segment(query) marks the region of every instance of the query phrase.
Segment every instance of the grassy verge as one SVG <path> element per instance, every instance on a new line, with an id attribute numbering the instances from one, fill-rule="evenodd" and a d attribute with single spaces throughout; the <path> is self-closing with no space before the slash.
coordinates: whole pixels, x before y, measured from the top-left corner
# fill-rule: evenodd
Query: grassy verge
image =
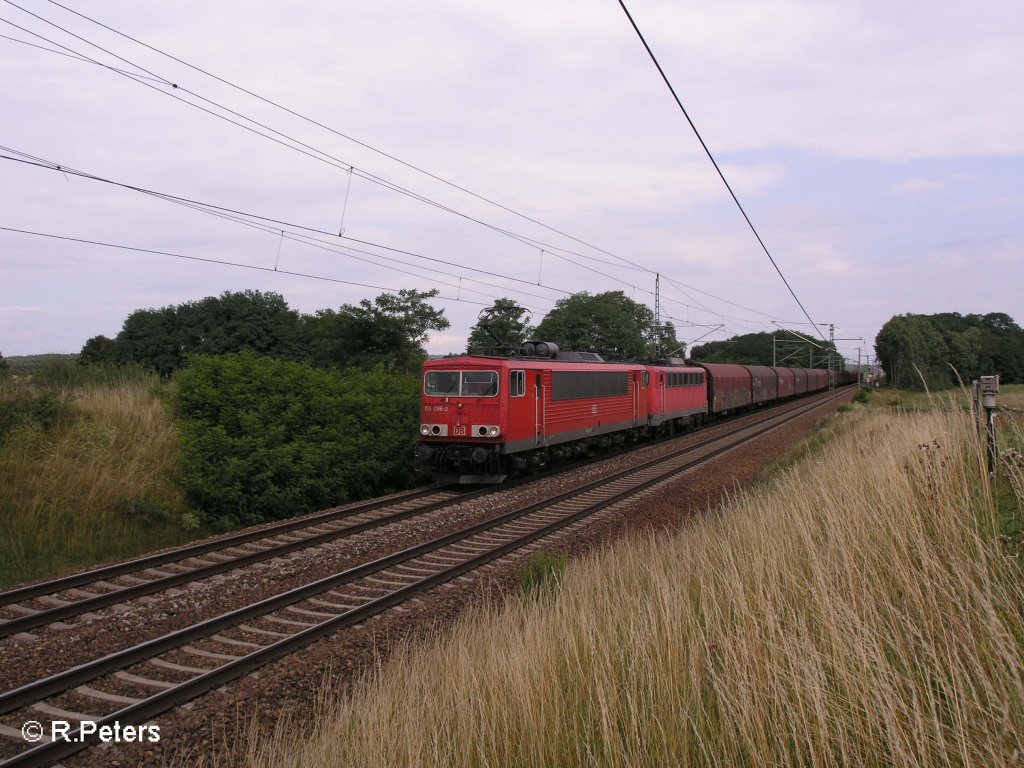
<path id="1" fill-rule="evenodd" d="M 812 456 L 667 541 L 637 538 L 564 570 L 549 600 L 522 596 L 485 617 L 475 616 L 429 648 L 404 652 L 329 706 L 314 728 L 284 728 L 270 741 L 254 740 L 249 762 L 252 767 L 313 766 L 752 766 L 775 765 L 949 766 L 1018 764 L 1024 753 L 1024 580 L 998 538 L 1004 517 L 1020 521 L 1021 496 L 1004 497 L 990 484 L 970 420 L 956 408 L 922 412 L 856 410 L 841 443 L 826 444 Z M 1009 486 L 1024 490 L 1022 468 L 1007 467 Z"/>
<path id="2" fill-rule="evenodd" d="M 188 511 L 177 484 L 179 439 L 159 397 L 160 383 L 155 377 L 137 377 L 68 390 L 40 389 L 8 382 L 0 393 L 0 561 L 0 587 L 60 573 L 104 561 L 126 557 L 185 540 L 199 523 Z"/>
<path id="3" fill-rule="evenodd" d="M 881 408 L 892 407 L 913 410 L 931 408 L 937 403 L 945 407 L 951 400 L 964 408 L 969 408 L 970 398 L 970 383 L 968 382 L 964 390 L 954 389 L 933 393 L 886 387 L 867 390 L 872 408 Z M 997 397 L 997 403 L 1000 409 L 1008 411 L 1024 411 L 1024 384 L 1003 384 L 1000 389 L 1000 393 Z"/>

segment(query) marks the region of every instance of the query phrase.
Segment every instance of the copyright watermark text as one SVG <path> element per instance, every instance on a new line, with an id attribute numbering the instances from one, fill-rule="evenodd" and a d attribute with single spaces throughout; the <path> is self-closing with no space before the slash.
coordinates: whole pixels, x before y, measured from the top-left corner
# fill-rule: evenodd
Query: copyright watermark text
<path id="1" fill-rule="evenodd" d="M 111 724 L 101 725 L 92 721 L 83 721 L 79 724 L 61 720 L 53 720 L 47 726 L 37 721 L 26 721 L 21 728 L 22 737 L 28 742 L 53 741 L 82 742 L 95 739 L 103 743 L 138 743 L 143 742 L 156 743 L 160 741 L 159 725 L 125 725 L 117 721 Z"/>

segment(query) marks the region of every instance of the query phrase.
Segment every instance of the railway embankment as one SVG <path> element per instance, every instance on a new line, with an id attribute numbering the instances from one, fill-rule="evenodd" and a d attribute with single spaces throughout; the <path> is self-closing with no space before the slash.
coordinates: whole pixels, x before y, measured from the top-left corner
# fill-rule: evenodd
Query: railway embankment
<path id="1" fill-rule="evenodd" d="M 568 565 L 553 587 L 516 594 L 467 617 L 430 644 L 410 645 L 341 693 L 326 687 L 317 723 L 264 719 L 261 736 L 249 740 L 250 767 L 380 765 L 805 765 L 1011 765 L 1024 756 L 1024 598 L 1020 538 L 1024 468 L 1011 450 L 997 480 L 990 480 L 970 415 L 955 407 L 916 411 L 857 407 L 840 415 L 841 440 L 819 439 L 820 447 L 748 490 L 737 488 L 705 514 L 685 516 L 673 530 L 648 527 Z M 701 492 L 691 481 L 685 490 L 672 486 L 642 502 L 645 520 L 669 519 Z M 1017 451 L 1023 438 L 1011 425 L 1004 436 Z"/>

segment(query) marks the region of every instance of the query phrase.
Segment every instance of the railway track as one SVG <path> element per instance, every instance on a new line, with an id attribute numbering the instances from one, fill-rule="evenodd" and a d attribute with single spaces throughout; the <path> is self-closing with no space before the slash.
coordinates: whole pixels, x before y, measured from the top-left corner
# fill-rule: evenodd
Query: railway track
<path id="1" fill-rule="evenodd" d="M 372 561 L 37 681 L 0 694 L 0 737 L 22 740 L 15 724 L 42 719 L 93 722 L 97 729 L 117 723 L 138 725 L 344 628 L 356 626 L 431 589 L 508 557 L 540 546 L 543 539 L 575 528 L 683 472 L 828 404 L 842 395 L 840 391 L 793 404 L 791 408 L 771 412 L 757 423 L 740 425 L 681 449 L 448 534 Z M 1 767 L 50 765 L 95 743 L 95 733 L 73 730 L 69 739 L 40 744 L 0 763 Z"/>
<path id="2" fill-rule="evenodd" d="M 371 501 L 218 539 L 0 593 L 0 611 L 17 616 L 0 617 L 0 639 L 168 589 L 340 539 L 467 501 L 490 492 L 491 488 L 467 492 L 432 487 Z"/>

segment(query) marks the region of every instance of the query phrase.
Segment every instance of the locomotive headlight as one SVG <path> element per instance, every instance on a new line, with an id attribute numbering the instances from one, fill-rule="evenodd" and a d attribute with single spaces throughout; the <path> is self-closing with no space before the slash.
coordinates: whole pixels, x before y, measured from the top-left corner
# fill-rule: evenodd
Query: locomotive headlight
<path id="1" fill-rule="evenodd" d="M 488 437 L 497 437 L 500 431 L 498 426 L 491 426 L 488 431 Z"/>
<path id="2" fill-rule="evenodd" d="M 420 433 L 425 436 L 430 434 L 430 426 L 426 424 L 422 424 L 420 428 Z"/>

